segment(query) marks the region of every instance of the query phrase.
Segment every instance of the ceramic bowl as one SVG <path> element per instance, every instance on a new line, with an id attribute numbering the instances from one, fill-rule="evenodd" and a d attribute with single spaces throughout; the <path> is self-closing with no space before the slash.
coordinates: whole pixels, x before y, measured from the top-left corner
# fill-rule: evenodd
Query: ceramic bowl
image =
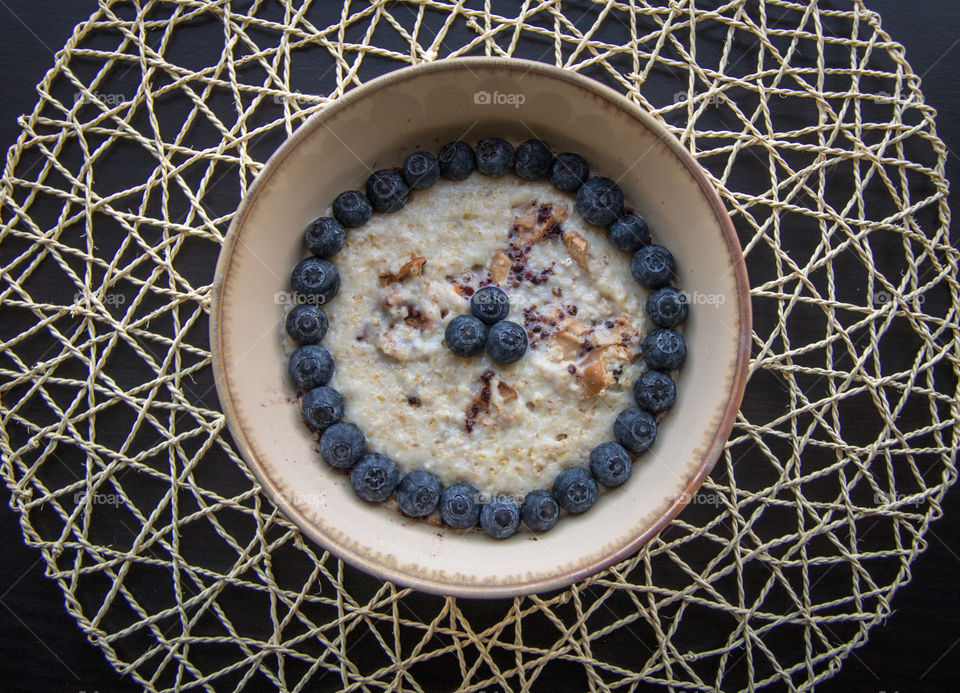
<path id="1" fill-rule="evenodd" d="M 316 543 L 353 565 L 379 577 L 429 592 L 468 597 L 503 597 L 560 588 L 626 558 L 638 550 L 684 507 L 720 455 L 738 409 L 746 378 L 751 332 L 748 282 L 737 236 L 718 194 L 692 156 L 655 119 L 622 96 L 588 78 L 539 63 L 505 59 L 469 58 L 423 64 L 393 72 L 355 89 L 308 120 L 272 156 L 249 190 L 231 225 L 218 263 L 211 307 L 211 339 L 214 371 L 221 404 L 236 445 L 269 498 Z M 555 151 L 576 151 L 587 157 L 593 173 L 617 179 L 629 203 L 645 216 L 655 237 L 677 257 L 679 285 L 695 298 L 685 330 L 690 355 L 679 376 L 677 404 L 663 420 L 658 440 L 624 486 L 605 495 L 584 515 L 562 519 L 553 530 L 536 537 L 524 531 L 505 541 L 492 540 L 479 531 L 461 532 L 403 517 L 396 512 L 357 500 L 344 473 L 325 466 L 300 418 L 295 392 L 286 375 L 277 295 L 286 290 L 290 269 L 303 255 L 302 230 L 342 190 L 360 188 L 371 169 L 396 166 L 417 145 L 435 151 L 447 141 L 500 135 L 517 142 L 533 135 L 548 141 Z"/>

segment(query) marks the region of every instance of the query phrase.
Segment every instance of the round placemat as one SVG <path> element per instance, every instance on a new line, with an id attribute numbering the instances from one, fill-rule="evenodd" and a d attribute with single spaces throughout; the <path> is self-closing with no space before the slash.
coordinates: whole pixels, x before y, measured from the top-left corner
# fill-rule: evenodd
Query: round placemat
<path id="1" fill-rule="evenodd" d="M 631 688 L 640 682 L 686 689 L 807 688 L 832 674 L 886 614 L 956 473 L 958 349 L 957 251 L 949 245 L 945 149 L 903 50 L 862 3 L 533 2 L 309 3 L 148 2 L 142 7 L 106 0 L 57 55 L 7 160 L 0 193 L 0 297 L 0 444 L 2 471 L 28 543 L 38 548 L 79 624 L 115 667 L 149 689 L 232 689 L 256 684 L 286 689 L 527 689 L 562 679 L 573 689 Z M 650 110 L 684 142 L 713 177 L 737 225 L 751 277 L 755 328 L 750 380 L 733 433 L 712 476 L 673 523 L 635 557 L 565 591 L 508 600 L 470 601 L 419 594 L 356 572 L 305 540 L 260 493 L 230 441 L 214 391 L 207 334 L 210 285 L 220 244 L 239 201 L 268 156 L 306 117 L 373 76 L 405 65 L 463 55 L 502 55 L 546 61 L 599 79 Z M 710 297 L 693 297 L 696 310 L 708 310 Z"/>

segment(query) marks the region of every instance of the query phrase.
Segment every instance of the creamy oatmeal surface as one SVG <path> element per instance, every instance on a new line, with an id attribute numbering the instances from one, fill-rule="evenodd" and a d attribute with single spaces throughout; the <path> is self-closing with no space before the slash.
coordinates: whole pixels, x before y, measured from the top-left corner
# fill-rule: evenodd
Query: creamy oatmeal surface
<path id="1" fill-rule="evenodd" d="M 528 182 L 511 175 L 496 180 L 476 173 L 460 183 L 442 180 L 426 191 L 412 191 L 407 205 L 395 214 L 375 214 L 366 225 L 348 231 L 345 248 L 334 258 L 341 275 L 340 293 L 325 307 L 331 326 L 324 342 L 337 365 L 331 383 L 345 399 L 345 419 L 360 425 L 371 449 L 391 456 L 404 473 L 418 467 L 434 473 L 445 485 L 468 480 L 484 493 L 522 494 L 536 488 L 549 488 L 562 468 L 585 463 L 593 446 L 611 438 L 615 415 L 632 404 L 630 387 L 641 367 L 632 364 L 645 331 L 643 306 L 647 293 L 630 278 L 629 258 L 609 245 L 604 230 L 586 223 L 574 212 L 574 196 L 556 191 L 550 183 Z M 470 358 L 455 357 L 443 344 L 445 325 L 455 316 L 469 313 L 469 297 L 478 287 L 493 283 L 504 289 L 512 301 L 507 319 L 525 325 L 531 345 L 520 361 L 503 367 L 484 354 Z"/>

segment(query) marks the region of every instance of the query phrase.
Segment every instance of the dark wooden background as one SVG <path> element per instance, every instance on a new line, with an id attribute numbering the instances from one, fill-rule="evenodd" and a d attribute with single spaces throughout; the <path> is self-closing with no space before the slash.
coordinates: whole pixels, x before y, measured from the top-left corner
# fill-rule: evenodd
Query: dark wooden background
<path id="1" fill-rule="evenodd" d="M 819 688 L 824 691 L 954 691 L 960 668 L 960 491 L 954 489 L 945 500 L 945 515 L 928 533 L 929 548 L 913 565 L 913 581 L 896 595 L 893 615 L 871 632 L 869 643 L 852 654 L 839 674 Z M 0 510 L 0 677 L 0 688 L 27 691 L 113 691 L 138 689 L 130 679 L 121 677 L 106 663 L 99 649 L 89 643 L 64 608 L 62 594 L 53 582 L 45 579 L 39 554 L 24 546 L 17 516 L 6 509 Z M 960 169 L 960 119 L 956 116 L 960 103 L 956 66 L 960 61 L 960 5 L 943 0 L 870 0 L 867 5 L 881 13 L 885 29 L 906 46 L 908 60 L 922 79 L 926 101 L 938 109 L 938 131 L 950 151 L 946 174 L 955 180 Z M 5 149 L 18 136 L 17 116 L 31 109 L 36 100 L 35 85 L 53 62 L 53 53 L 63 45 L 75 26 L 96 8 L 95 0 L 44 2 L 33 0 L 0 0 L 0 143 Z M 556 690 L 565 690 L 563 681 L 540 681 Z M 10 497 L 5 487 L 2 492 L 4 506 Z M 960 197 L 956 192 L 950 196 L 954 204 Z"/>

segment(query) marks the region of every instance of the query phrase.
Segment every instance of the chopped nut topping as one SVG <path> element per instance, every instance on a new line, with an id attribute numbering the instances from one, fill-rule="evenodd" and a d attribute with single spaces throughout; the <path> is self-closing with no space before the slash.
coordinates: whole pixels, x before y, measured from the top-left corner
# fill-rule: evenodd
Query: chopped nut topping
<path id="1" fill-rule="evenodd" d="M 421 310 L 411 305 L 406 306 L 407 312 L 407 317 L 402 321 L 412 328 L 420 330 L 429 329 L 433 323 L 428 317 L 423 314 Z"/>
<path id="2" fill-rule="evenodd" d="M 594 328 L 576 319 L 572 319 L 565 322 L 565 330 L 570 333 L 576 336 L 581 336 L 593 332 Z"/>
<path id="3" fill-rule="evenodd" d="M 492 281 L 497 284 L 502 283 L 507 277 L 511 264 L 511 260 L 503 251 L 498 249 L 494 255 L 491 264 L 490 272 Z"/>
<path id="4" fill-rule="evenodd" d="M 472 433 L 477 424 L 483 416 L 491 414 L 496 417 L 504 408 L 504 400 L 518 400 L 519 396 L 516 390 L 508 384 L 498 379 L 493 371 L 488 369 L 479 376 L 481 387 L 474 395 L 465 410 L 464 426 L 467 433 Z M 493 389 L 494 383 L 501 400 L 493 398 Z"/>
<path id="5" fill-rule="evenodd" d="M 559 331 L 553 336 L 561 350 L 563 355 L 561 360 L 573 360 L 577 356 L 580 346 L 580 340 L 573 335 L 565 331 Z"/>
<path id="6" fill-rule="evenodd" d="M 591 364 L 597 362 L 601 362 L 610 365 L 614 362 L 631 362 L 633 355 L 627 347 L 619 344 L 605 344 L 596 347 L 587 353 L 582 360 L 582 364 Z"/>
<path id="7" fill-rule="evenodd" d="M 529 230 L 535 227 L 537 220 L 537 206 L 532 205 L 520 216 L 515 219 L 515 222 L 519 228 Z"/>
<path id="8" fill-rule="evenodd" d="M 574 261 L 585 271 L 589 271 L 588 262 L 588 243 L 581 235 L 574 231 L 566 231 L 563 236 L 563 240 L 569 254 Z"/>
<path id="9" fill-rule="evenodd" d="M 608 383 L 606 370 L 602 361 L 596 361 L 585 368 L 583 372 L 583 381 L 586 394 L 591 397 L 599 395 L 606 387 Z"/>
<path id="10" fill-rule="evenodd" d="M 505 399 L 510 398 L 514 399 L 518 399 L 518 394 L 516 390 L 505 382 L 500 381 L 497 386 L 499 392 L 501 396 Z"/>
<path id="11" fill-rule="evenodd" d="M 420 256 L 413 258 L 402 266 L 396 274 L 388 272 L 382 273 L 378 276 L 381 286 L 386 286 L 392 283 L 399 282 L 409 276 L 419 276 L 426 261 L 425 257 Z"/>
<path id="12" fill-rule="evenodd" d="M 514 247 L 524 247 L 540 241 L 551 229 L 558 228 L 568 217 L 566 205 L 559 204 L 549 206 L 549 215 L 538 214 L 536 208 L 532 207 L 520 217 L 514 221 L 518 228 L 531 229 L 528 233 L 518 235 L 513 241 Z"/>
<path id="13" fill-rule="evenodd" d="M 398 273 L 398 277 L 402 278 L 409 274 L 413 276 L 419 276 L 422 272 L 422 268 L 426 261 L 426 257 L 420 256 L 412 259 L 401 267 L 400 271 Z"/>

